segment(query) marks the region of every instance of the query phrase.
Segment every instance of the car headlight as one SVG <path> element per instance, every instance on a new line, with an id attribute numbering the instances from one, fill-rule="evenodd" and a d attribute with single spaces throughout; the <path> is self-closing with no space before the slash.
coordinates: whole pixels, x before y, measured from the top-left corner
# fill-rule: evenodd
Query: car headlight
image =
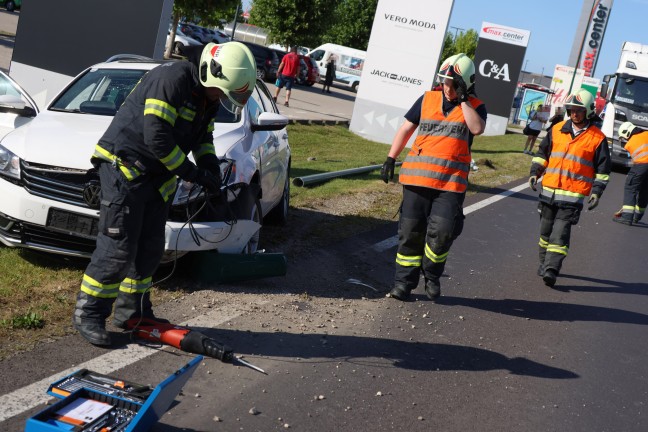
<path id="1" fill-rule="evenodd" d="M 19 157 L 14 154 L 1 145 L 0 146 L 0 175 L 11 177 L 16 179 L 20 179 L 20 161 Z"/>

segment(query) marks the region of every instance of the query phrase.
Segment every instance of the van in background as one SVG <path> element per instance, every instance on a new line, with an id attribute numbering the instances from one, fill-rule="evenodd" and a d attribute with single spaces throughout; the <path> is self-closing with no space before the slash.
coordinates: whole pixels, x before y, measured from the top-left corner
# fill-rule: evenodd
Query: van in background
<path id="1" fill-rule="evenodd" d="M 308 55 L 316 62 L 319 72 L 320 81 L 323 82 L 326 75 L 326 65 L 331 55 L 334 55 L 336 60 L 336 72 L 333 84 L 349 88 L 356 93 L 360 82 L 360 77 L 366 56 L 366 52 L 364 51 L 335 44 L 328 43 L 320 46 L 312 50 Z"/>

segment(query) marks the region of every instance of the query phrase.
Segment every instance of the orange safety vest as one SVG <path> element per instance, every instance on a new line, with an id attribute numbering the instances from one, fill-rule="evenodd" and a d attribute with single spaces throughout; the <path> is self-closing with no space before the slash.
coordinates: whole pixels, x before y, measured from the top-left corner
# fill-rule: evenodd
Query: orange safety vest
<path id="1" fill-rule="evenodd" d="M 632 135 L 625 146 L 626 152 L 627 150 L 635 164 L 648 164 L 648 131 L 644 131 L 639 133 Z"/>
<path id="2" fill-rule="evenodd" d="M 429 91 L 424 94 L 421 109 L 421 115 L 417 137 L 410 151 L 400 169 L 399 182 L 404 185 L 418 186 L 447 191 L 464 193 L 467 189 L 471 158 L 468 142 L 470 132 L 465 122 L 464 116 L 460 107 L 456 107 L 446 117 L 442 110 L 443 100 L 442 91 Z M 470 96 L 469 103 L 475 108 L 482 104 L 481 100 Z"/>
<path id="3" fill-rule="evenodd" d="M 595 155 L 605 136 L 598 128 L 591 126 L 574 138 L 568 133 L 560 132 L 565 122 L 563 121 L 554 126 L 551 130 L 552 138 L 552 149 L 542 182 L 543 188 L 558 189 L 586 196 L 590 194 L 596 175 L 594 164 Z"/>

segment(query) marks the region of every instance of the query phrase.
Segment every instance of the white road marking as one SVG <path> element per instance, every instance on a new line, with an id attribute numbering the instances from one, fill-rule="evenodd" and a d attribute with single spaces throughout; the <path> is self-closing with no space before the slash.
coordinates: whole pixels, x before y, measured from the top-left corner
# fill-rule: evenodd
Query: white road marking
<path id="1" fill-rule="evenodd" d="M 45 393 L 51 384 L 83 368 L 102 374 L 109 374 L 154 354 L 159 351 L 133 342 L 123 349 L 117 349 L 41 380 L 7 394 L 0 396 L 0 422 L 4 421 L 47 402 L 53 397 Z M 233 307 L 225 307 L 216 309 L 209 313 L 194 318 L 180 325 L 191 327 L 214 327 L 241 315 L 244 312 Z"/>
<path id="2" fill-rule="evenodd" d="M 483 200 L 464 208 L 464 215 L 467 215 L 477 210 L 481 209 L 498 201 L 514 194 L 528 187 L 527 183 L 523 184 L 505 191 L 497 195 L 495 195 Z M 382 252 L 398 245 L 398 236 L 395 235 L 373 245 L 372 249 L 377 252 Z"/>

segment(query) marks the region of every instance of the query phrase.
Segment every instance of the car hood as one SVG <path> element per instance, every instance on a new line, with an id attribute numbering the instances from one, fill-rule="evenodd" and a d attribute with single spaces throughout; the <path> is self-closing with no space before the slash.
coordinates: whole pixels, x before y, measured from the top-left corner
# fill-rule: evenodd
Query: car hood
<path id="1" fill-rule="evenodd" d="M 215 123 L 213 132 L 215 149 L 217 157 L 233 157 L 231 149 L 242 140 L 245 138 L 245 133 L 244 129 L 240 123 Z M 250 149 L 240 149 L 247 152 Z M 242 145 L 244 146 L 247 141 L 243 141 Z"/>
<path id="2" fill-rule="evenodd" d="M 114 117 L 85 114 L 75 114 L 50 111 L 40 112 L 32 121 L 8 134 L 0 143 L 22 159 L 28 162 L 76 169 L 87 169 L 91 168 L 90 158 L 93 154 L 95 146 Z M 233 157 L 232 148 L 246 137 L 240 123 L 216 123 L 213 131 L 216 154 L 220 157 Z"/>
<path id="3" fill-rule="evenodd" d="M 16 129 L 2 140 L 2 145 L 22 159 L 34 163 L 78 169 L 87 169 L 91 167 L 90 158 L 94 151 L 95 145 L 112 120 L 112 116 L 103 116 L 87 114 L 75 114 L 49 111 L 45 111 L 40 113 L 30 122 L 24 126 Z"/>

